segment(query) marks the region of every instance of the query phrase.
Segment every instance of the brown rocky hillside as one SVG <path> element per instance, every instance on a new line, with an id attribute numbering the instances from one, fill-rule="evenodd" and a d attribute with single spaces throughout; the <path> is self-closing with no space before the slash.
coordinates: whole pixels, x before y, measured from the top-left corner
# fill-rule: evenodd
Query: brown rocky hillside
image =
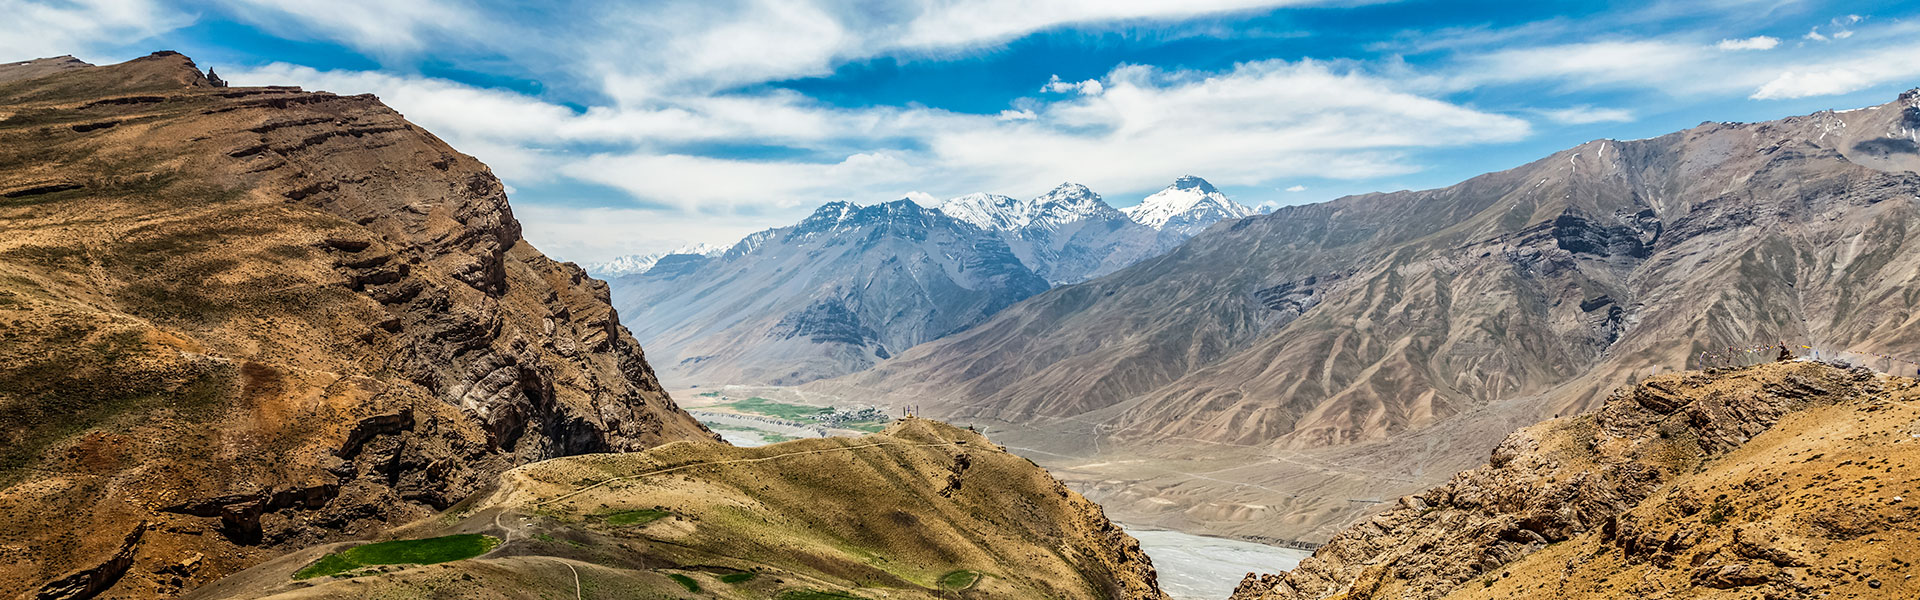
<path id="1" fill-rule="evenodd" d="M 1459 474 L 1441 487 L 1400 499 L 1392 508 L 1344 531 L 1291 572 L 1247 577 L 1233 600 L 1581 598 L 1909 598 L 1920 592 L 1913 562 L 1920 550 L 1920 381 L 1809 362 L 1785 362 L 1737 370 L 1663 375 L 1613 393 L 1596 413 L 1546 422 L 1517 432 L 1500 444 L 1486 466 Z"/>
<path id="2" fill-rule="evenodd" d="M 0 66 L 0 589 L 34 598 L 153 597 L 177 594 L 300 546 L 374 532 L 447 508 L 520 463 L 579 453 L 634 450 L 711 435 L 671 402 L 609 304 L 606 287 L 572 265 L 550 260 L 523 240 L 500 183 L 487 169 L 371 98 L 287 89 L 213 86 L 184 55 L 164 52 L 99 68 L 67 57 Z"/>
<path id="3" fill-rule="evenodd" d="M 491 536 L 501 542 L 481 557 L 437 564 L 362 568 L 327 576 L 305 576 L 302 572 L 345 545 L 330 545 L 295 553 L 213 584 L 196 593 L 195 598 L 686 598 L 815 600 L 980 598 L 1086 600 L 1163 600 L 1150 559 L 1101 510 L 1030 463 L 975 433 L 923 419 L 907 419 L 880 433 L 856 438 L 807 439 L 748 449 L 707 442 L 672 443 L 643 452 L 554 459 L 518 468 L 505 474 L 497 491 L 391 534 L 401 541 L 467 534 Z"/>

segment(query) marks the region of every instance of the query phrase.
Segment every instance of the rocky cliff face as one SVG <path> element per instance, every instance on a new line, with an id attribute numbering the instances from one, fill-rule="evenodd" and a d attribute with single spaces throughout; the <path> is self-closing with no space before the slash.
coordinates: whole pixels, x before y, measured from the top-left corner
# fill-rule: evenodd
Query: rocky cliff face
<path id="1" fill-rule="evenodd" d="M 184 55 L 160 53 L 103 68 L 67 60 L 0 66 L 0 303 L 0 439 L 0 587 L 55 598 L 164 596 L 178 593 L 302 544 L 370 532 L 447 507 L 516 464 L 570 454 L 633 450 L 711 435 L 673 404 L 609 304 L 607 287 L 572 265 L 550 260 L 522 240 L 501 185 L 482 164 L 456 151 L 372 98 L 277 88 L 225 88 L 208 81 Z"/>
<path id="2" fill-rule="evenodd" d="M 1907 500 L 1920 490 L 1920 477 L 1904 466 L 1917 458 L 1914 425 L 1920 414 L 1915 380 L 1802 362 L 1706 373 L 1663 375 L 1615 392 L 1595 414 L 1547 422 L 1521 430 L 1500 443 L 1488 463 L 1425 493 L 1401 498 L 1392 508 L 1341 533 L 1290 573 L 1247 576 L 1233 595 L 1234 600 L 1499 598 L 1906 597 L 1916 590 L 1908 561 L 1920 544 L 1912 518 L 1920 509 Z"/>
<path id="3" fill-rule="evenodd" d="M 970 326 L 1005 307 L 1046 289 L 1048 283 L 1028 269 L 996 234 L 906 200 L 877 205 L 827 204 L 797 225 L 754 234 L 718 256 L 679 254 L 666 256 L 645 273 L 613 280 L 615 301 L 638 336 L 647 343 L 669 384 L 795 384 L 863 369 L 906 348 Z"/>
<path id="4" fill-rule="evenodd" d="M 1099 438 L 1102 449 L 1168 457 L 1205 443 L 1206 453 L 1240 452 L 1273 468 L 1239 470 L 1230 485 L 1190 478 L 1122 492 L 1139 500 L 1134 518 L 1217 532 L 1324 539 L 1327 525 L 1372 511 L 1371 501 L 1423 489 L 1477 459 L 1499 432 L 1549 416 L 1579 412 L 1628 377 L 1698 365 L 1700 352 L 1783 340 L 1904 355 L 1920 351 L 1920 333 L 1903 318 L 1920 306 L 1912 264 L 1920 255 L 1920 154 L 1901 151 L 1920 129 L 1920 93 L 1908 93 L 1885 105 L 1757 123 L 1715 123 L 1643 141 L 1593 141 L 1526 165 L 1435 190 L 1373 194 L 1284 209 L 1211 229 L 1168 254 L 1105 277 L 1039 294 L 960 334 L 922 345 L 862 373 L 816 384 L 818 390 L 859 398 L 893 395 L 955 420 L 1052 429 L 1035 437 Z M 1246 491 L 1300 477 L 1314 478 L 1320 498 Z M 1137 504 L 1101 497 L 1116 512 Z M 1262 508 L 1235 513 L 1232 503 Z"/>
<path id="5" fill-rule="evenodd" d="M 1093 504 L 979 434 L 927 420 L 908 419 L 867 437 L 800 440 L 751 449 L 711 443 L 678 443 L 639 453 L 561 458 L 519 468 L 504 475 L 496 492 L 396 533 L 406 539 L 461 533 L 491 535 L 503 542 L 483 559 L 426 566 L 408 566 L 296 581 L 289 575 L 335 548 L 317 548 L 249 570 L 205 589 L 205 598 L 257 598 L 292 592 L 310 598 L 414 597 L 461 598 L 541 598 L 613 590 L 635 597 L 804 598 L 1163 600 L 1151 560 Z M 617 518 L 639 512 L 652 520 Z"/>

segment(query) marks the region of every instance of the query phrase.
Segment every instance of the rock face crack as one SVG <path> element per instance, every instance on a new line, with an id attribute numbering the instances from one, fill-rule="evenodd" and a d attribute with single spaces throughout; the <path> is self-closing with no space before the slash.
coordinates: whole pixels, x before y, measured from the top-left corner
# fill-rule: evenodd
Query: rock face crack
<path id="1" fill-rule="evenodd" d="M 85 600 L 95 597 L 113 586 L 131 567 L 138 552 L 149 524 L 143 521 L 127 535 L 119 550 L 106 561 L 96 566 L 78 571 L 55 580 L 41 587 L 34 596 L 38 600 Z"/>

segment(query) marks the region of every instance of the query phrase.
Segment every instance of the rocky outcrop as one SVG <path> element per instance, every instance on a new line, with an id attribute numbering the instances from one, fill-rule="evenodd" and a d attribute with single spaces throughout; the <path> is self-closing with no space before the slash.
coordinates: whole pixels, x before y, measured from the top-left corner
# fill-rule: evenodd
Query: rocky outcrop
<path id="1" fill-rule="evenodd" d="M 1512 589 L 1487 591 L 1522 572 L 1566 570 L 1556 576 L 1530 575 L 1527 581 L 1601 579 L 1635 567 L 1636 595 L 1685 597 L 1685 587 L 1727 589 L 1777 583 L 1774 597 L 1802 597 L 1849 582 L 1844 576 L 1806 566 L 1858 561 L 1837 555 L 1861 550 L 1809 542 L 1805 526 L 1783 526 L 1797 519 L 1820 529 L 1828 508 L 1808 503 L 1819 496 L 1813 485 L 1784 483 L 1793 475 L 1775 459 L 1793 456 L 1798 463 L 1834 455 L 1842 467 L 1860 460 L 1882 461 L 1888 448 L 1874 449 L 1854 437 L 1813 439 L 1801 433 L 1897 405 L 1890 391 L 1912 389 L 1916 382 L 1812 363 L 1778 363 L 1739 371 L 1694 372 L 1657 377 L 1614 393 L 1595 414 L 1543 423 L 1517 432 L 1498 445 L 1486 466 L 1459 474 L 1443 486 L 1399 500 L 1395 506 L 1341 533 L 1289 573 L 1247 576 L 1233 595 L 1234 600 L 1435 599 L 1511 593 Z M 1844 535 L 1852 539 L 1874 534 L 1902 539 L 1890 553 L 1916 548 L 1913 535 L 1893 523 L 1843 512 Z M 1529 597 L 1618 597 L 1564 586 L 1525 594 Z M 1816 456 L 1797 449 L 1780 452 L 1778 444 L 1798 442 L 1825 449 Z M 1756 442 L 1792 416 L 1801 420 L 1765 444 Z M 1702 492 L 1729 481 L 1743 498 Z M 1905 489 L 1913 478 L 1887 482 Z"/>
<path id="2" fill-rule="evenodd" d="M 230 88 L 214 85 L 184 55 L 158 54 L 111 67 L 66 66 L 11 80 L 0 65 L 0 152 L 0 216 L 9 226 L 0 248 L 0 321 L 11 324 L 0 344 L 1 469 L 0 588 L 27 588 L 117 551 L 109 533 L 152 522 L 129 571 L 110 588 L 119 597 L 170 595 L 309 542 L 369 534 L 455 504 L 513 465 L 580 453 L 634 450 L 711 435 L 672 403 L 610 304 L 606 287 L 573 265 L 550 260 L 524 241 L 501 184 L 485 166 L 453 149 L 370 96 L 344 96 L 282 87 Z M 192 556 L 206 557 L 187 572 L 166 569 Z"/>

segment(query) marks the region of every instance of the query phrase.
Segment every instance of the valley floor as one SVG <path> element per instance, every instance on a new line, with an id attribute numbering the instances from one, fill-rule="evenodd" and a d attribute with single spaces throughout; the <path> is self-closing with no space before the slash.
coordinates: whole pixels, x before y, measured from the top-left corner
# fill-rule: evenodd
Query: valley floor
<path id="1" fill-rule="evenodd" d="M 1290 570 L 1312 552 L 1228 539 L 1196 535 L 1170 530 L 1125 527 L 1128 533 L 1140 542 L 1142 550 L 1153 560 L 1161 588 L 1174 600 L 1220 600 L 1231 594 L 1237 582 L 1249 572 L 1270 572 L 1276 570 Z"/>

